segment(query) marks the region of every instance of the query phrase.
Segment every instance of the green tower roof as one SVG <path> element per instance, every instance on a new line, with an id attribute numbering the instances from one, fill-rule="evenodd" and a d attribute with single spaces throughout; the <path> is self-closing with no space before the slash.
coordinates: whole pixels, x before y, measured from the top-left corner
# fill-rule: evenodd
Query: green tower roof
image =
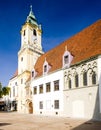
<path id="1" fill-rule="evenodd" d="M 34 14 L 32 10 L 32 4 L 30 7 L 30 11 L 28 17 L 27 15 L 27 19 L 26 22 L 31 23 L 33 25 L 37 25 L 38 27 L 37 21 Z"/>

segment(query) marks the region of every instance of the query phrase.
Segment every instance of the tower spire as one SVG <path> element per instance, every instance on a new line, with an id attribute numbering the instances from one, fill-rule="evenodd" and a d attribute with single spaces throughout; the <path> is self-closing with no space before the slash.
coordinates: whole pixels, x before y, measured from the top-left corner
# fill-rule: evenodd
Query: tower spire
<path id="1" fill-rule="evenodd" d="M 30 10 L 32 13 L 32 5 L 30 5 Z"/>

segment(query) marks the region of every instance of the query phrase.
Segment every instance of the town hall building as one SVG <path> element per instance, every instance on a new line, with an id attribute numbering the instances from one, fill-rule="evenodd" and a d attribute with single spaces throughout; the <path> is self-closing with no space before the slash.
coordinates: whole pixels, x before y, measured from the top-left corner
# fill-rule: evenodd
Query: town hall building
<path id="1" fill-rule="evenodd" d="M 33 115 L 56 116 L 73 117 L 78 118 L 97 119 L 101 119 L 101 20 L 99 20 L 93 24 L 89 26 L 83 30 L 47 52 L 43 52 L 42 43 L 41 41 L 42 33 L 41 25 L 38 24 L 35 16 L 33 12 L 31 7 L 29 14 L 21 30 L 21 47 L 18 53 L 18 67 L 15 73 L 9 81 L 8 85 L 11 89 L 9 96 L 9 99 L 11 103 L 11 110 L 15 110 L 15 104 L 17 105 L 16 110 L 21 113 L 32 113 Z"/>

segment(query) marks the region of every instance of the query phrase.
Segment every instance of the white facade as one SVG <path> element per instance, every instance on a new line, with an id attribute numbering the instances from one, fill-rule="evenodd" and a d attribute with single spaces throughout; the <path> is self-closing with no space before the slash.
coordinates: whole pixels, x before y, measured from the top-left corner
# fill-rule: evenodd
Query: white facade
<path id="1" fill-rule="evenodd" d="M 65 82 L 64 89 L 64 111 L 65 116 L 70 117 L 80 118 L 84 118 L 91 119 L 91 118 L 96 119 L 100 119 L 100 111 L 99 106 L 100 108 L 99 91 L 99 84 L 98 73 L 100 73 L 101 75 L 101 70 L 99 70 L 99 60 L 97 56 L 96 59 L 91 60 L 80 63 L 82 64 L 74 65 L 74 66 L 69 68 L 65 70 L 64 71 L 64 84 Z M 75 80 L 77 74 L 78 76 L 78 82 L 77 84 Z M 84 73 L 87 72 L 87 78 L 84 77 Z M 71 80 L 71 83 L 69 83 L 69 80 Z"/>
<path id="2" fill-rule="evenodd" d="M 32 79 L 31 82 L 31 87 L 33 94 L 33 104 L 34 112 L 32 113 L 36 114 L 49 115 L 63 115 L 63 105 L 64 107 L 63 100 L 63 71 L 61 70 L 59 70 L 53 73 L 47 74 L 35 79 Z M 59 81 L 59 89 L 57 90 L 55 90 L 54 85 L 54 81 Z M 49 83 L 50 83 L 50 91 L 47 92 L 46 88 L 46 84 Z M 55 108 L 55 101 L 58 100 L 59 102 L 59 106 L 56 106 L 59 108 Z M 43 84 L 43 91 L 41 94 L 39 88 L 41 84 L 42 86 Z M 35 94 L 34 90 L 35 86 L 37 88 L 37 92 Z M 42 104 L 42 108 L 40 108 L 40 101 Z"/>

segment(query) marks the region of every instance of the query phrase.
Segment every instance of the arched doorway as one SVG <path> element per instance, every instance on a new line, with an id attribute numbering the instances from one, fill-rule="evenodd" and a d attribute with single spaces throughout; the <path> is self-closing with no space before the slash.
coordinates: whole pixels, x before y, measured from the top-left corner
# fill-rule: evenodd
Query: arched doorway
<path id="1" fill-rule="evenodd" d="M 32 102 L 29 102 L 29 112 L 30 114 L 33 113 L 33 106 Z"/>
<path id="2" fill-rule="evenodd" d="M 27 99 L 26 102 L 27 106 L 27 110 L 29 114 L 32 114 L 33 112 L 33 104 L 31 100 Z"/>

